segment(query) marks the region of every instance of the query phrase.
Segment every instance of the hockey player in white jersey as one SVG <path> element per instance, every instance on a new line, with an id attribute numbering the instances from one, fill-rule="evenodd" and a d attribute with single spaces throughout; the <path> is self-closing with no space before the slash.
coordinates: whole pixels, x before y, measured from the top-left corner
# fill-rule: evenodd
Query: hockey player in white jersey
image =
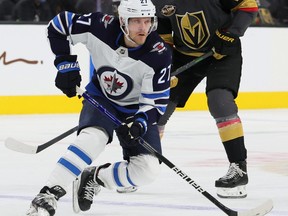
<path id="1" fill-rule="evenodd" d="M 101 187 L 112 189 L 118 187 L 140 186 L 151 183 L 157 176 L 160 170 L 160 164 L 158 159 L 152 155 L 135 140 L 141 136 L 154 148 L 161 153 L 161 146 L 157 123 L 160 117 L 165 111 L 169 97 L 170 85 L 171 52 L 154 30 L 157 28 L 157 19 L 155 15 L 155 8 L 150 0 L 122 0 L 119 7 L 119 18 L 100 13 L 94 13 L 81 15 L 63 11 L 50 21 L 48 28 L 48 37 L 52 51 L 55 55 L 55 65 L 58 71 L 54 84 L 65 94 L 69 97 L 76 96 L 76 86 L 80 86 L 81 79 L 80 70 L 76 55 L 71 55 L 70 44 L 83 43 L 90 52 L 95 71 L 91 80 L 86 87 L 86 91 L 106 109 L 125 123 L 117 128 L 107 117 L 84 100 L 79 120 L 79 127 L 77 138 L 68 148 L 66 153 L 60 158 L 45 185 L 37 196 L 33 199 L 27 214 L 31 216 L 50 216 L 55 215 L 58 200 L 66 194 L 68 186 L 81 174 L 80 178 L 75 183 L 77 192 L 76 196 L 75 211 L 81 210 L 85 211 L 89 209 L 93 200 L 94 193 L 99 191 Z M 88 167 L 99 155 L 112 140 L 114 129 L 123 149 L 123 161 Z"/>

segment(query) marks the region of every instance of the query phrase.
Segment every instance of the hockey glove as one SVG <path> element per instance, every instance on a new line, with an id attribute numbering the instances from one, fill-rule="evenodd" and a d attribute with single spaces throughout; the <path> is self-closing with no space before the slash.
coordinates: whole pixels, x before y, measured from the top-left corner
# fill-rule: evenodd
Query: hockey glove
<path id="1" fill-rule="evenodd" d="M 214 55 L 212 56 L 218 60 L 219 60 L 228 55 L 233 55 L 240 51 L 240 40 L 238 36 L 234 34 L 228 32 L 220 31 L 222 30 L 217 30 L 215 34 L 213 52 L 214 50 Z"/>
<path id="2" fill-rule="evenodd" d="M 77 56 L 75 55 L 62 55 L 64 56 L 60 56 L 55 59 L 54 64 L 58 70 L 57 77 L 56 75 L 55 83 L 56 87 L 60 89 L 63 93 L 70 97 L 76 96 L 76 86 L 80 86 L 81 78 L 79 65 L 77 61 Z"/>
<path id="3" fill-rule="evenodd" d="M 147 123 L 145 117 L 142 116 L 144 115 L 138 115 L 131 117 L 127 118 L 125 122 L 116 129 L 116 133 L 120 142 L 120 145 L 125 148 L 130 147 L 136 146 L 138 143 L 137 139 L 144 136 L 147 130 Z"/>

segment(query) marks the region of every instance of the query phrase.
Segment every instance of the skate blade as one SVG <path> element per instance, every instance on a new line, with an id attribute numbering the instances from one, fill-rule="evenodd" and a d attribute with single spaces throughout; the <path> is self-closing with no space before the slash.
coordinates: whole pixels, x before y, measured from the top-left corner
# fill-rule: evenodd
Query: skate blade
<path id="1" fill-rule="evenodd" d="M 131 187 L 121 187 L 117 188 L 116 192 L 117 191 L 119 193 L 132 193 L 136 191 L 137 191 L 138 188 L 134 186 L 129 186 Z"/>
<path id="2" fill-rule="evenodd" d="M 247 197 L 247 193 L 245 185 L 244 185 L 233 188 L 225 188 L 221 187 L 217 188 L 217 196 L 221 198 L 225 198 L 238 199 L 245 198 Z"/>
<path id="3" fill-rule="evenodd" d="M 31 206 L 28 211 L 27 211 L 25 215 L 30 216 L 38 216 L 37 210 L 32 206 Z"/>
<path id="4" fill-rule="evenodd" d="M 38 208 L 37 211 L 34 207 L 30 207 L 30 209 L 26 212 L 26 216 L 50 216 L 49 212 L 47 210 L 42 208 Z"/>
<path id="5" fill-rule="evenodd" d="M 72 188 L 73 192 L 72 190 L 73 194 L 72 192 L 72 201 L 73 209 L 74 213 L 78 214 L 80 212 L 80 208 L 78 202 L 78 191 L 80 182 L 78 178 L 76 178 L 73 182 Z"/>

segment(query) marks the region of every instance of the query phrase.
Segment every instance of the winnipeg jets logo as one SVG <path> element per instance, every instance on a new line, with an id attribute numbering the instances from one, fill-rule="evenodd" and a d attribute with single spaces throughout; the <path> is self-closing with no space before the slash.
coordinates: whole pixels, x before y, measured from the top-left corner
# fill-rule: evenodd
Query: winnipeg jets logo
<path id="1" fill-rule="evenodd" d="M 97 70 L 98 78 L 98 79 L 103 92 L 106 96 L 112 99 L 118 100 L 123 98 L 127 96 L 131 91 L 133 86 L 133 83 L 131 77 L 125 74 L 120 72 L 114 68 L 108 67 L 102 67 Z"/>
<path id="2" fill-rule="evenodd" d="M 104 15 L 102 19 L 102 21 L 104 24 L 105 28 L 107 28 L 108 24 L 110 24 L 114 19 L 114 17 L 110 15 Z"/>
<path id="3" fill-rule="evenodd" d="M 114 73 L 113 77 L 111 74 L 109 77 L 105 76 L 104 79 L 104 83 L 108 84 L 107 85 L 107 86 L 106 90 L 111 92 L 110 93 L 110 94 L 115 93 L 117 93 L 117 90 L 122 88 L 124 83 L 125 82 L 118 82 L 119 78 L 116 78 L 116 73 Z"/>

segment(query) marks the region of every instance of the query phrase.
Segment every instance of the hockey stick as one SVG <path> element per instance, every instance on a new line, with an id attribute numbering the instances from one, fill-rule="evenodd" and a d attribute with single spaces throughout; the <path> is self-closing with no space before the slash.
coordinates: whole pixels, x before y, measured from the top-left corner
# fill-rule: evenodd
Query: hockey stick
<path id="1" fill-rule="evenodd" d="M 10 137 L 5 140 L 5 145 L 7 148 L 18 152 L 30 154 L 36 154 L 40 152 L 45 149 L 61 140 L 66 137 L 77 131 L 78 127 L 77 125 L 76 127 L 72 128 L 71 129 L 56 137 L 49 141 L 44 143 L 37 146 L 29 145 L 19 141 L 13 138 L 10 138 Z"/>
<path id="2" fill-rule="evenodd" d="M 13 138 L 7 138 L 5 141 L 5 146 L 9 149 L 15 151 L 24 153 L 29 154 L 36 154 L 56 143 L 62 139 L 70 135 L 77 130 L 77 126 L 69 130 L 60 135 L 45 143 L 41 144 L 37 146 L 29 145 Z M 213 51 L 212 50 L 184 65 L 179 68 L 170 74 L 172 75 L 170 76 L 175 76 L 183 72 L 189 68 L 195 65 L 201 61 L 213 55 Z"/>
<path id="3" fill-rule="evenodd" d="M 231 209 L 227 207 L 220 202 L 214 197 L 206 191 L 198 184 L 191 178 L 186 174 L 179 168 L 177 167 L 165 157 L 154 149 L 150 144 L 140 137 L 138 140 L 139 144 L 141 145 L 171 169 L 179 176 L 203 195 L 229 216 L 262 216 L 270 212 L 273 207 L 273 203 L 270 199 L 261 205 L 253 209 L 248 210 L 239 212 Z M 92 105 L 111 120 L 114 124 L 118 126 L 123 123 L 118 119 L 88 94 L 78 87 L 76 87 L 77 93 L 85 99 Z"/>
<path id="4" fill-rule="evenodd" d="M 210 51 L 206 53 L 199 57 L 198 57 L 192 61 L 180 67 L 173 72 L 171 73 L 171 77 L 174 76 L 175 76 L 183 72 L 193 66 L 207 58 L 213 55 L 214 53 L 211 49 Z"/>

